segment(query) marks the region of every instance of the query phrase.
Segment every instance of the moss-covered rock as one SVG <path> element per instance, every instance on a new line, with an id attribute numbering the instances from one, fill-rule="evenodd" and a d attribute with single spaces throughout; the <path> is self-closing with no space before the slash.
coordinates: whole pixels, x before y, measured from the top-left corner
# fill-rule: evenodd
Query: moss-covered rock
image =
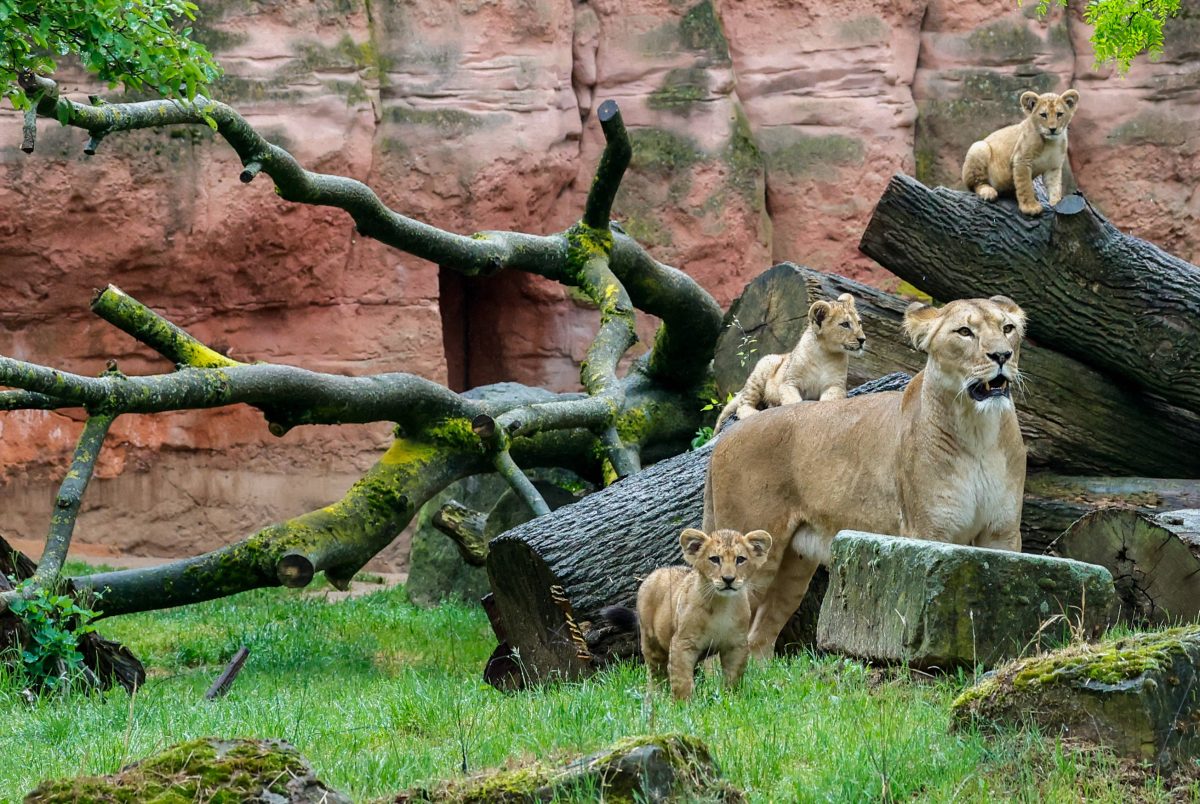
<path id="1" fill-rule="evenodd" d="M 44 782 L 24 799 L 27 804 L 77 804 L 81 802 L 123 804 L 183 804 L 201 800 L 213 804 L 237 804 L 248 801 L 342 804 L 350 804 L 349 798 L 329 788 L 317 779 L 309 765 L 291 745 L 280 741 L 232 740 L 205 738 L 181 743 L 125 768 L 113 776 L 79 778 Z"/>
<path id="2" fill-rule="evenodd" d="M 905 662 L 918 667 L 990 666 L 1028 651 L 1032 647 L 1064 644 L 1074 632 L 1097 633 L 1107 622 L 1115 597 L 1112 576 L 1106 568 L 1070 560 L 843 530 L 832 542 L 829 587 L 818 622 L 818 643 L 822 648 L 877 661 Z"/>
<path id="3" fill-rule="evenodd" d="M 1048 733 L 1059 733 L 1109 747 L 1122 755 L 1155 762 L 1164 767 L 1195 758 L 1200 751 L 1200 686 L 1196 668 L 1200 662 L 1200 626 L 1191 626 L 1135 635 L 1094 644 L 1078 645 L 1004 665 L 961 694 L 953 704 L 954 722 L 961 726 L 978 722 L 1019 725 L 1031 720 Z"/>
<path id="4" fill-rule="evenodd" d="M 628 738 L 603 751 L 572 760 L 558 767 L 536 764 L 493 772 L 462 781 L 447 783 L 434 788 L 409 790 L 396 795 L 395 801 L 470 804 L 557 801 L 654 802 L 744 802 L 743 794 L 723 780 L 707 747 L 697 739 L 681 735 L 665 735 Z"/>

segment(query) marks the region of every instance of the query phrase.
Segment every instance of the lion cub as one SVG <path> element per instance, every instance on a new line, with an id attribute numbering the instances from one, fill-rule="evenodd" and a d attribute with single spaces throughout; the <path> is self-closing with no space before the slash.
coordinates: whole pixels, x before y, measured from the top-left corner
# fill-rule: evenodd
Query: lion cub
<path id="1" fill-rule="evenodd" d="M 808 310 L 808 324 L 791 353 L 767 355 L 759 360 L 743 387 L 723 409 L 714 428 L 715 433 L 735 411 L 740 421 L 758 412 L 759 406 L 774 407 L 805 400 L 845 398 L 849 355 L 862 355 L 865 338 L 852 294 L 843 293 L 833 302 L 820 300 L 813 303 Z"/>
<path id="2" fill-rule="evenodd" d="M 1070 89 L 1060 95 L 1027 91 L 1020 96 L 1020 105 L 1026 116 L 1024 121 L 1001 129 L 970 145 L 962 169 L 962 178 L 967 190 L 973 192 L 986 201 L 994 201 L 999 193 L 1015 192 L 1021 212 L 1027 215 L 1039 215 L 1043 211 L 1033 188 L 1033 179 L 1043 174 L 1051 207 L 1062 199 L 1062 168 L 1066 159 L 1068 143 L 1067 129 L 1078 104 L 1079 96 L 1077 91 Z"/>
<path id="3" fill-rule="evenodd" d="M 718 530 L 710 535 L 690 527 L 681 533 L 680 540 L 684 559 L 691 567 L 676 566 L 657 569 L 642 582 L 637 597 L 637 617 L 640 624 L 641 649 L 647 666 L 650 689 L 668 676 L 674 698 L 681 700 L 689 699 L 693 691 L 695 665 L 705 656 L 719 653 L 726 686 L 733 687 L 740 681 L 748 658 L 747 637 L 751 620 L 748 580 L 763 563 L 770 551 L 772 538 L 766 531 L 756 530 L 745 534 L 732 530 Z"/>

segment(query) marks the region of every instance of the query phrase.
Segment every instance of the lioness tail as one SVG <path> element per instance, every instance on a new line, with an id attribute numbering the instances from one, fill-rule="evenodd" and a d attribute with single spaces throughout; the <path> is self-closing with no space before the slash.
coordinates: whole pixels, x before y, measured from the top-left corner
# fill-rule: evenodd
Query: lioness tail
<path id="1" fill-rule="evenodd" d="M 599 611 L 599 616 L 607 620 L 621 632 L 634 632 L 638 627 L 638 616 L 636 611 L 624 606 L 606 606 Z"/>

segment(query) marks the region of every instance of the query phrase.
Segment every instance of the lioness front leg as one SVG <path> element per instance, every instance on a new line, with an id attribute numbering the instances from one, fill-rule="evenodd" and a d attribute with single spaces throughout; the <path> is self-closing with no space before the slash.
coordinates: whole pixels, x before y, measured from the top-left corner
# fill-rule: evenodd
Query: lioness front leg
<path id="1" fill-rule="evenodd" d="M 1060 202 L 1062 198 L 1062 169 L 1047 170 L 1043 176 L 1044 182 L 1047 190 L 1049 203 L 1052 207 Z"/>
<path id="2" fill-rule="evenodd" d="M 782 383 L 779 388 L 780 405 L 785 405 L 797 403 L 803 401 L 802 394 L 797 386 L 787 383 Z"/>
<path id="3" fill-rule="evenodd" d="M 686 640 L 673 639 L 669 651 L 669 674 L 672 693 L 676 700 L 686 700 L 690 698 L 694 689 L 694 678 L 695 668 L 701 652 L 697 646 L 691 642 Z"/>
<path id="4" fill-rule="evenodd" d="M 755 612 L 748 640 L 750 654 L 757 659 L 766 659 L 773 656 L 776 642 L 783 628 L 791 617 L 800 607 L 818 563 L 797 554 L 789 547 L 784 554 L 778 570 L 767 589 L 761 596 L 761 602 Z"/>
<path id="5" fill-rule="evenodd" d="M 720 653 L 724 683 L 727 688 L 732 688 L 738 685 L 744 672 L 749 656 L 748 644 L 744 642 L 736 646 L 725 650 Z"/>
<path id="6" fill-rule="evenodd" d="M 1016 163 L 1013 169 L 1013 181 L 1019 208 L 1022 213 L 1032 216 L 1040 215 L 1043 209 L 1037 198 L 1033 185 L 1032 172 L 1032 166 L 1027 163 Z"/>
<path id="7" fill-rule="evenodd" d="M 1019 524 L 1010 528 L 993 531 L 986 531 L 980 534 L 974 541 L 974 546 L 985 548 L 1021 552 L 1022 540 Z"/>

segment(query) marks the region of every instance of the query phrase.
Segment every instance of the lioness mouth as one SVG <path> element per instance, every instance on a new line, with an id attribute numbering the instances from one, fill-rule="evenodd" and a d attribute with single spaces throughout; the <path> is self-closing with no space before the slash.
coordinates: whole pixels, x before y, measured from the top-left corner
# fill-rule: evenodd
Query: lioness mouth
<path id="1" fill-rule="evenodd" d="M 981 402 L 990 398 L 1010 396 L 1009 384 L 1007 378 L 1003 375 L 999 375 L 987 381 L 978 381 L 968 386 L 968 392 L 974 401 Z"/>

